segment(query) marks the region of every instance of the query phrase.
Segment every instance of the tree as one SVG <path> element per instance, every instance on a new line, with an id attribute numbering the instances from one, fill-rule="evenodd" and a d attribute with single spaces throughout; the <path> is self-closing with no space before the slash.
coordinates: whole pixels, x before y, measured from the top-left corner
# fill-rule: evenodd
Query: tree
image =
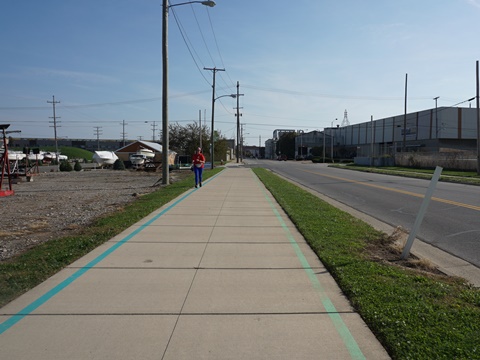
<path id="1" fill-rule="evenodd" d="M 192 123 L 182 126 L 177 123 L 169 123 L 169 139 L 170 137 L 169 148 L 181 155 L 192 155 L 200 145 L 200 126 L 196 123 Z M 214 137 L 215 144 L 214 148 L 216 160 L 225 160 L 226 154 L 228 150 L 228 146 L 227 139 L 219 132 L 215 130 Z M 210 130 L 202 126 L 202 151 L 206 157 L 211 159 L 210 148 Z"/>
<path id="2" fill-rule="evenodd" d="M 59 170 L 62 172 L 69 172 L 73 170 L 73 168 L 69 161 L 61 161 L 60 165 L 59 166 Z"/>
<path id="3" fill-rule="evenodd" d="M 295 156 L 295 140 L 296 134 L 293 132 L 288 132 L 283 134 L 282 134 L 277 143 L 277 151 L 281 154 L 277 154 L 277 155 L 284 154 L 288 157 L 287 158 L 293 159 Z"/>
<path id="4" fill-rule="evenodd" d="M 116 170 L 125 170 L 125 165 L 123 161 L 119 159 L 115 160 L 115 161 L 113 165 L 113 169 Z"/>
<path id="5" fill-rule="evenodd" d="M 223 160 L 225 161 L 226 160 L 226 156 L 228 149 L 228 143 L 226 138 L 219 133 L 216 132 L 215 143 L 214 149 L 215 155 L 214 159 L 217 161 Z"/>
<path id="6" fill-rule="evenodd" d="M 74 168 L 75 171 L 81 171 L 82 169 L 82 167 L 79 161 L 77 161 L 79 160 L 75 161 Z"/>
<path id="7" fill-rule="evenodd" d="M 189 155 L 193 154 L 200 144 L 200 126 L 196 123 L 187 124 L 186 126 L 182 126 L 177 123 L 169 123 L 169 148 L 178 153 L 178 154 Z M 209 141 L 209 136 L 205 128 L 202 128 L 202 146 L 205 154 L 205 150 L 208 149 Z"/>
<path id="8" fill-rule="evenodd" d="M 321 147 L 313 147 L 310 152 L 312 155 L 313 156 L 318 157 L 323 156 L 323 148 Z"/>

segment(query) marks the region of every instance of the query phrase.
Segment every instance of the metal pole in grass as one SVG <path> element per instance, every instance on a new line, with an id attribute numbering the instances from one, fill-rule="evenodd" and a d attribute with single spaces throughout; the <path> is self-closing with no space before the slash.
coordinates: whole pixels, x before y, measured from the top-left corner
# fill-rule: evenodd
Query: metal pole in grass
<path id="1" fill-rule="evenodd" d="M 434 191 L 443 169 L 442 167 L 437 166 L 433 175 L 429 188 L 428 188 L 415 222 L 411 232 L 410 233 L 408 239 L 401 255 L 401 259 L 405 259 L 409 256 L 410 250 L 412 246 L 418 230 L 423 220 L 423 218 L 427 209 Z"/>

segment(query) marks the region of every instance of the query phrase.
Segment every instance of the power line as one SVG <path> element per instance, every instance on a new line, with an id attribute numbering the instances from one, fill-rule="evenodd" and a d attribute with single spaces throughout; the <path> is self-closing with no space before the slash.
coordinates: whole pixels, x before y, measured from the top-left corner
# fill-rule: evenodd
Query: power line
<path id="1" fill-rule="evenodd" d="M 202 30 L 199 23 L 196 15 L 195 8 L 192 3 L 191 5 L 190 3 L 191 10 L 192 8 L 193 15 L 197 24 L 198 29 L 201 36 L 206 49 L 210 57 L 210 59 L 215 66 L 216 66 L 215 62 L 209 49 L 207 44 Z M 206 7 L 207 14 L 209 14 L 208 10 Z"/>
<path id="2" fill-rule="evenodd" d="M 63 109 L 90 108 L 95 107 L 112 106 L 125 105 L 139 103 L 151 102 L 160 101 L 163 97 L 154 97 L 152 98 L 140 99 L 112 102 L 98 103 L 78 105 L 67 105 L 59 106 Z M 31 107 L 25 106 L 23 107 L 0 107 L 0 110 L 43 110 L 51 108 L 49 107 Z M 206 93 L 210 92 L 210 90 L 201 90 L 194 92 L 190 93 L 178 94 L 169 96 L 169 98 L 177 98 Z"/>
<path id="3" fill-rule="evenodd" d="M 403 100 L 405 97 L 384 97 L 362 96 L 336 95 L 337 94 L 324 94 L 303 92 L 283 89 L 269 88 L 262 87 L 251 85 L 243 85 L 243 87 L 267 92 L 281 93 L 293 95 L 304 96 L 320 97 L 325 98 L 348 99 L 353 100 Z M 411 100 L 421 100 L 432 99 L 429 95 L 428 97 L 422 97 L 408 98 Z"/>
<path id="4" fill-rule="evenodd" d="M 198 64 L 190 48 L 186 39 L 186 33 L 183 29 L 177 16 L 173 8 L 171 8 L 174 18 L 183 40 L 189 52 L 191 57 L 194 62 L 197 69 L 206 82 L 209 83 L 208 79 L 206 78 Z M 193 49 L 193 44 L 192 47 Z"/>
<path id="5" fill-rule="evenodd" d="M 210 27 L 211 28 L 214 40 L 217 50 L 220 60 L 222 64 L 223 68 L 225 68 L 225 65 L 220 50 L 213 25 L 208 9 L 206 9 L 208 18 L 209 19 Z M 228 72 L 225 72 L 230 81 L 232 85 L 232 87 L 235 87 L 235 83 L 234 82 L 230 77 Z M 231 86 L 227 84 L 228 83 L 224 80 L 222 75 L 220 73 L 220 76 L 222 80 L 226 84 L 228 88 L 231 88 Z"/>

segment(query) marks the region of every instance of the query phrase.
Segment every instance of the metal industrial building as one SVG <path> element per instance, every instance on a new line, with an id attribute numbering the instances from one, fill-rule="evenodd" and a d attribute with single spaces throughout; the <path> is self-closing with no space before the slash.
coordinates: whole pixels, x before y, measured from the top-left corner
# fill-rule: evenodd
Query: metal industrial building
<path id="1" fill-rule="evenodd" d="M 411 160 L 414 152 L 418 160 L 423 156 L 436 157 L 432 161 L 437 163 L 441 157 L 451 160 L 453 156 L 457 162 L 463 162 L 460 168 L 471 169 L 476 169 L 477 127 L 477 108 L 449 107 L 440 107 L 422 111 L 404 114 L 347 126 L 326 128 L 322 131 L 298 132 L 295 142 L 295 154 L 310 154 L 313 147 L 322 148 L 326 157 L 336 159 L 354 159 L 358 163 L 375 160 L 375 165 L 382 165 L 386 159 L 394 159 L 398 166 L 403 160 L 400 154 L 411 154 L 407 157 Z M 271 158 L 275 157 L 275 138 L 266 142 Z"/>

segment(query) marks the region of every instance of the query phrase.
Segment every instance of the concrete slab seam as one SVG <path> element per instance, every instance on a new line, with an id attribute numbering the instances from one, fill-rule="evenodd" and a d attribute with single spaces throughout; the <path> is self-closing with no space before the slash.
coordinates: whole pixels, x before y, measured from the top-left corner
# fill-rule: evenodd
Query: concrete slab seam
<path id="1" fill-rule="evenodd" d="M 256 178 L 257 182 L 261 187 L 267 200 L 285 232 L 303 268 L 307 274 L 314 288 L 320 296 L 321 301 L 323 305 L 350 354 L 353 359 L 365 360 L 366 359 L 354 338 L 330 299 L 325 293 L 323 288 L 305 256 L 279 213 L 259 179 Z"/>

